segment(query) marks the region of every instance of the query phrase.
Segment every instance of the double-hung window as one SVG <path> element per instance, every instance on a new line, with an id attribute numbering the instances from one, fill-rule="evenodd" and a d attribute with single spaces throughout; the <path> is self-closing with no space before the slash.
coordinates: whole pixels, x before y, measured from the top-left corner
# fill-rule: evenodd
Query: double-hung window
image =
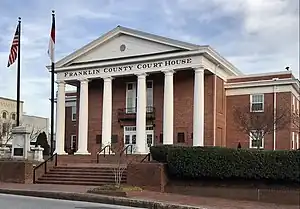
<path id="1" fill-rule="evenodd" d="M 264 110 L 264 94 L 252 94 L 254 95 L 250 95 L 250 111 L 253 112 L 263 112 Z"/>
<path id="2" fill-rule="evenodd" d="M 128 82 L 126 86 L 126 113 L 136 113 L 137 101 L 137 83 L 135 82 Z M 146 92 L 145 92 L 147 96 L 146 95 L 147 103 L 147 112 L 152 112 L 153 102 L 153 82 L 151 81 L 147 81 L 146 86 Z"/>

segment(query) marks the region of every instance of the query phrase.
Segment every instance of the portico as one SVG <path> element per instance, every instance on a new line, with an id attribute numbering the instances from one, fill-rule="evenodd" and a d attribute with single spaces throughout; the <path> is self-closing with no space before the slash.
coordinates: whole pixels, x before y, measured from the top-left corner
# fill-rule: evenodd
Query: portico
<path id="1" fill-rule="evenodd" d="M 129 76 L 134 76 L 136 81 L 136 98 L 132 104 L 126 98 L 126 109 L 129 102 L 134 109 L 135 117 L 135 135 L 135 153 L 145 154 L 149 152 L 148 147 L 149 140 L 148 135 L 152 134 L 147 130 L 148 96 L 147 78 L 153 74 L 160 73 L 164 75 L 163 90 L 163 109 L 162 130 L 163 144 L 174 144 L 174 96 L 174 75 L 180 71 L 193 72 L 193 105 L 186 108 L 192 108 L 193 120 L 193 128 L 192 146 L 204 146 L 204 112 L 205 96 L 204 86 L 206 74 L 213 74 L 222 78 L 226 78 L 226 76 L 238 74 L 232 66 L 210 48 L 206 46 L 193 45 L 168 39 L 160 39 L 156 36 L 148 34 L 141 34 L 137 31 L 121 27 L 118 27 L 112 31 L 56 63 L 57 83 L 58 85 L 56 135 L 56 144 L 55 153 L 61 155 L 66 154 L 64 150 L 65 134 L 65 84 L 70 84 L 79 83 L 80 88 L 79 105 L 78 138 L 78 150 L 74 153 L 77 155 L 90 155 L 91 153 L 88 148 L 89 141 L 89 137 L 88 133 L 89 129 L 89 83 L 95 80 L 101 79 L 103 83 L 101 119 L 101 129 L 102 141 L 101 146 L 104 147 L 112 142 L 114 106 L 113 101 L 114 93 L 113 83 L 119 78 Z M 216 63 L 220 63 L 217 71 L 216 69 Z M 126 135 L 122 141 L 126 144 Z"/>

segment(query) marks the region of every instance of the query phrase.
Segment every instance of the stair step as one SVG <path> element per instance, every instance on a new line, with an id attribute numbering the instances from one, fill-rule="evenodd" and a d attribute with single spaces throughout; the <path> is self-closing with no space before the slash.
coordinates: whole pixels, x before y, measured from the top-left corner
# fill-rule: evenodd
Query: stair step
<path id="1" fill-rule="evenodd" d="M 39 184 L 53 184 L 70 185 L 78 185 L 95 186 L 99 186 L 107 184 L 107 182 L 89 182 L 83 181 L 77 182 L 67 181 L 57 180 L 53 181 L 43 180 L 37 180 L 36 183 Z"/>
<path id="2" fill-rule="evenodd" d="M 113 176 L 82 176 L 78 175 L 74 176 L 70 175 L 57 175 L 47 174 L 45 175 L 44 175 L 40 178 L 45 178 L 49 179 L 52 178 L 69 179 L 79 179 L 83 180 L 81 179 L 92 180 L 94 179 L 99 180 L 114 180 L 115 177 Z M 127 179 L 127 177 L 123 175 L 122 178 L 123 179 Z"/>
<path id="3" fill-rule="evenodd" d="M 114 174 L 104 174 L 100 173 L 94 174 L 90 174 L 74 173 L 63 173 L 55 172 L 51 172 L 43 175 L 46 176 L 59 177 L 63 176 L 70 177 L 74 177 L 91 178 L 109 178 L 114 177 Z M 126 173 L 124 173 L 121 175 L 125 177 L 127 176 Z"/>
<path id="4" fill-rule="evenodd" d="M 80 181 L 91 182 L 113 182 L 115 181 L 114 178 L 108 179 L 99 179 L 101 178 L 97 179 L 98 178 L 94 179 L 77 178 L 63 177 L 50 177 L 44 176 L 46 177 L 42 176 L 44 177 L 39 178 L 39 180 L 55 181 L 59 180 L 60 181 L 72 181 L 76 182 L 78 181 L 82 182 Z M 121 178 L 123 179 L 121 180 L 125 182 L 126 180 L 125 178 Z"/>

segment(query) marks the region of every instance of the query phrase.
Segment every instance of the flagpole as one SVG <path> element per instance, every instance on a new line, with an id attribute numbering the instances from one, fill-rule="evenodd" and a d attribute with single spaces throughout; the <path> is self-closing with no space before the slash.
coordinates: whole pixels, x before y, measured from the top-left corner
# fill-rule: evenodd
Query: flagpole
<path id="1" fill-rule="evenodd" d="M 54 138 L 54 84 L 55 80 L 54 71 L 54 60 L 52 60 L 51 63 L 51 132 L 50 144 L 51 142 L 50 149 L 50 154 L 52 157 L 54 150 L 53 151 Z M 55 12 L 56 11 L 52 10 L 52 21 L 54 21 L 55 17 Z"/>
<path id="2" fill-rule="evenodd" d="M 17 117 L 16 126 L 19 126 L 20 124 L 20 57 L 21 59 L 20 54 L 20 50 L 21 52 L 20 47 L 21 49 L 20 44 L 21 46 L 20 42 L 21 38 L 20 39 L 21 35 L 21 17 L 19 17 L 18 20 L 18 26 L 19 28 L 18 33 L 19 31 L 18 38 L 18 53 L 17 58 L 18 56 L 17 75 Z"/>

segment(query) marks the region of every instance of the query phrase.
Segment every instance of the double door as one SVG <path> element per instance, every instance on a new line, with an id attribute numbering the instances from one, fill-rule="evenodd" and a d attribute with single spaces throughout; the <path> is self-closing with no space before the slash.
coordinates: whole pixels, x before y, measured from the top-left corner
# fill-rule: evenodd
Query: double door
<path id="1" fill-rule="evenodd" d="M 125 147 L 129 145 L 132 145 L 133 153 L 136 153 L 137 149 L 136 144 L 137 144 L 136 131 L 136 127 L 134 126 L 125 126 L 124 129 L 124 143 Z M 146 147 L 147 152 L 150 152 L 150 146 L 152 146 L 154 142 L 154 130 L 146 130 L 146 138 L 144 146 Z M 131 149 L 127 150 L 130 151 L 130 150 Z"/>

